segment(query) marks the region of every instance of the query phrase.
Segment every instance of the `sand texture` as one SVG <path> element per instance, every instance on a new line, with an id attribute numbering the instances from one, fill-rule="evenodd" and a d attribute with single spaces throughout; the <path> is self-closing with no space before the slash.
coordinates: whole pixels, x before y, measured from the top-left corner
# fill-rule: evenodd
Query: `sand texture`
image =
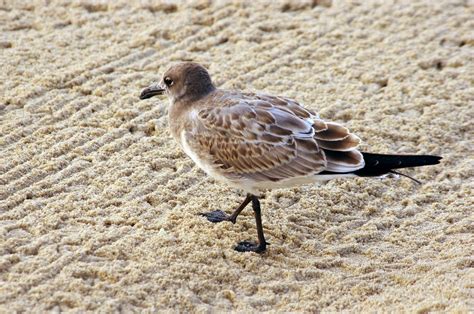
<path id="1" fill-rule="evenodd" d="M 474 163 L 474 3 L 470 1 L 311 1 L 267 3 L 158 3 L 138 0 L 116 1 L 6 1 L 0 1 L 0 312 L 23 311 L 155 311 L 318 312 L 353 311 L 474 312 Z M 255 223 L 250 206 L 235 223 L 210 224 L 197 213 L 218 209 L 230 212 L 244 199 L 242 193 L 208 179 L 179 148 L 168 133 L 167 100 L 161 98 L 139 101 L 138 94 L 174 62 L 193 59 L 207 66 L 217 86 L 233 89 L 262 90 L 295 98 L 327 119 L 343 123 L 362 138 L 365 151 L 439 154 L 445 157 L 441 165 L 404 171 L 425 183 L 419 186 L 407 179 L 354 179 L 268 192 L 262 201 L 264 229 L 270 245 L 266 255 L 237 253 L 232 248 L 239 241 L 256 239 Z"/>

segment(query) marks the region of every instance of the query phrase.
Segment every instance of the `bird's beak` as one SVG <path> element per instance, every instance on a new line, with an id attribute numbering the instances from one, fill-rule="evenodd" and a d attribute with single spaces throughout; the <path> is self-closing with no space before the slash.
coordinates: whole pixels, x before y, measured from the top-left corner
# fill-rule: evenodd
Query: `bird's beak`
<path id="1" fill-rule="evenodd" d="M 150 86 L 142 90 L 142 91 L 139 97 L 141 100 L 150 98 L 157 95 L 161 95 L 164 94 L 165 90 L 165 88 L 161 85 L 163 84 L 154 84 Z"/>

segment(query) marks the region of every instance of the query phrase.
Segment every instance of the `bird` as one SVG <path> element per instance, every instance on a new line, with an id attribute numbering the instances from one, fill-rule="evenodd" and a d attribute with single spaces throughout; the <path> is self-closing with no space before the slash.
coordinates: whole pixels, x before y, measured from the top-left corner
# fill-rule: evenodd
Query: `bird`
<path id="1" fill-rule="evenodd" d="M 173 65 L 164 73 L 161 80 L 143 89 L 139 97 L 143 100 L 159 95 L 167 95 L 169 102 L 168 114 L 170 133 L 185 153 L 208 175 L 218 181 L 243 191 L 246 195 L 244 200 L 230 216 L 221 210 L 199 213 L 213 223 L 228 221 L 235 224 L 238 216 L 250 202 L 255 216 L 258 242 L 241 241 L 234 247 L 235 251 L 262 253 L 266 251 L 268 243 L 265 238 L 262 222 L 260 200 L 262 192 L 277 188 L 286 188 L 338 178 L 363 177 L 383 177 L 391 174 L 407 176 L 395 170 L 400 168 L 424 166 L 438 164 L 442 157 L 431 155 L 378 154 L 358 151 L 360 138 L 338 123 L 324 120 L 315 112 L 302 106 L 296 101 L 283 96 L 276 96 L 260 92 L 250 92 L 220 89 L 215 86 L 207 69 L 198 63 L 192 62 L 182 62 Z"/>

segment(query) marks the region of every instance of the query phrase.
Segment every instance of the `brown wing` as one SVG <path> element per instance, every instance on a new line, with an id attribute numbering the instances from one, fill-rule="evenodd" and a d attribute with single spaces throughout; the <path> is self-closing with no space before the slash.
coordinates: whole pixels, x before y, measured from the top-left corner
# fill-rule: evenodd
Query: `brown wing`
<path id="1" fill-rule="evenodd" d="M 213 165 L 230 178 L 247 178 L 259 181 L 278 181 L 296 177 L 313 175 L 325 170 L 337 172 L 348 172 L 361 168 L 364 164 L 362 156 L 356 149 L 359 139 L 345 128 L 337 124 L 324 122 L 314 113 L 304 108 L 295 102 L 285 98 L 263 95 L 247 94 L 242 97 L 222 99 L 227 103 L 221 107 L 203 109 L 196 113 L 196 117 L 185 131 L 186 142 L 198 156 Z"/>
<path id="2" fill-rule="evenodd" d="M 295 101 L 285 97 L 260 94 L 244 94 L 251 99 L 255 98 L 265 102 L 267 106 L 274 106 L 287 111 L 300 118 L 311 121 L 314 131 L 314 137 L 320 149 L 324 150 L 324 154 L 327 161 L 326 170 L 341 173 L 354 171 L 363 167 L 365 165 L 362 154 L 356 150 L 361 140 L 355 135 L 350 133 L 348 129 L 336 123 L 326 122 L 320 119 L 316 113 L 303 107 Z"/>
<path id="3" fill-rule="evenodd" d="M 279 108 L 259 99 L 237 101 L 219 108 L 210 108 L 199 111 L 192 125 L 186 131 L 185 135 L 187 143 L 200 158 L 206 160 L 222 170 L 230 177 L 242 177 L 260 181 L 278 181 L 290 178 L 315 174 L 325 169 L 326 163 L 324 152 L 320 150 L 316 141 L 313 137 L 314 133 L 313 125 L 309 122 L 288 111 Z"/>

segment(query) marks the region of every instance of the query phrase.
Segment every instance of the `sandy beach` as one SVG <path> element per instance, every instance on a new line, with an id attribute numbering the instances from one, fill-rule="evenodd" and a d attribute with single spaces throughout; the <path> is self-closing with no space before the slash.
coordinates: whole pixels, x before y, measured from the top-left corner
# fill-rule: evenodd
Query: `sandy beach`
<path id="1" fill-rule="evenodd" d="M 320 312 L 444 312 L 465 313 L 474 311 L 474 1 L 344 1 L 228 2 L 78 1 L 6 1 L 0 1 L 0 313 L 46 311 L 159 312 Z M 167 100 L 160 97 L 139 101 L 140 90 L 159 78 L 172 63 L 191 59 L 207 66 L 217 87 L 269 92 L 294 98 L 326 119 L 345 124 L 364 141 L 361 149 L 368 152 L 434 154 L 445 157 L 440 165 L 404 170 L 424 183 L 420 186 L 407 179 L 352 179 L 267 192 L 262 202 L 264 229 L 270 246 L 265 254 L 241 253 L 232 250 L 237 241 L 256 239 L 255 221 L 249 207 L 235 223 L 210 224 L 197 213 L 220 209 L 230 213 L 244 199 L 242 193 L 208 178 L 180 149 L 168 133 Z"/>

